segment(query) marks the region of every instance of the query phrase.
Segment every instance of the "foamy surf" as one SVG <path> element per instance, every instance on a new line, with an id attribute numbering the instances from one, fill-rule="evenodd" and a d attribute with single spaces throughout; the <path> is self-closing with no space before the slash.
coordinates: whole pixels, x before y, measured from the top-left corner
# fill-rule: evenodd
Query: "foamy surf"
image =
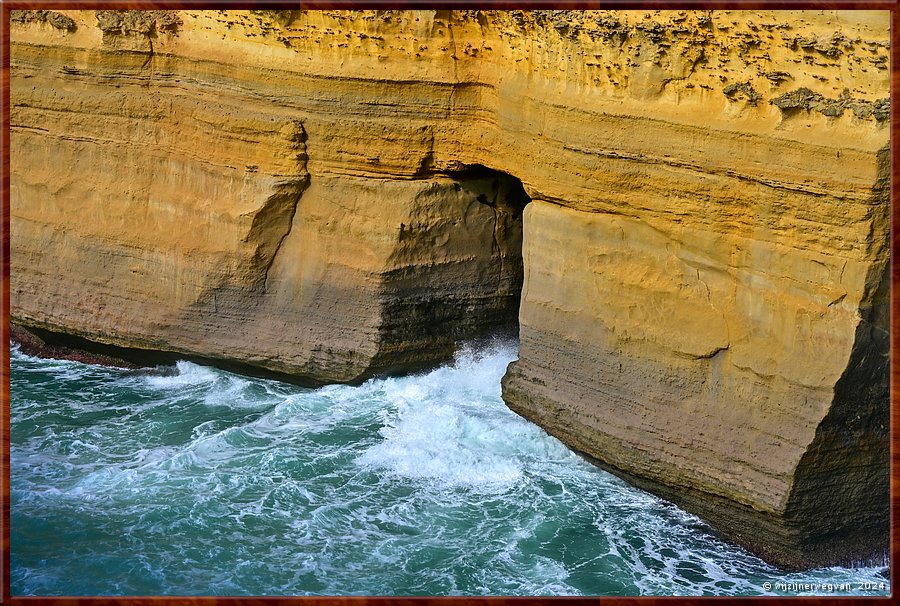
<path id="1" fill-rule="evenodd" d="M 383 416 L 385 425 L 379 432 L 383 440 L 367 449 L 357 460 L 359 464 L 382 469 L 401 477 L 429 480 L 444 488 L 461 487 L 492 492 L 508 489 L 522 479 L 529 458 L 553 456 L 564 458 L 572 455 L 561 444 L 503 407 L 485 405 L 485 399 L 496 402 L 500 397 L 500 380 L 507 366 L 515 357 L 515 350 L 510 344 L 475 352 L 468 349 L 459 354 L 454 364 L 423 375 L 385 381 L 382 387 L 392 405 Z"/>
<path id="2" fill-rule="evenodd" d="M 360 386 L 329 386 L 313 391 L 182 362 L 163 375 L 141 375 L 76 363 L 47 361 L 12 352 L 11 459 L 12 491 L 12 591 L 24 595 L 322 595 L 769 595 L 764 582 L 846 584 L 850 587 L 885 587 L 849 595 L 888 595 L 887 578 L 876 568 L 840 568 L 783 575 L 736 546 L 723 542 L 698 519 L 593 467 L 537 427 L 507 410 L 500 397 L 500 377 L 517 353 L 513 344 L 496 344 L 491 348 L 463 351 L 452 364 L 421 375 L 371 380 Z"/>

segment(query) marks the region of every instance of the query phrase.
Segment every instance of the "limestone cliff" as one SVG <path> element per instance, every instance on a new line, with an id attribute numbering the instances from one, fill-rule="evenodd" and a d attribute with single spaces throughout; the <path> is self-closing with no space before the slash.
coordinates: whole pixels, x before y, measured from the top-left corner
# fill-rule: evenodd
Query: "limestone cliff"
<path id="1" fill-rule="evenodd" d="M 229 361 L 316 381 L 356 381 L 381 373 L 414 369 L 446 359 L 458 340 L 478 337 L 518 319 L 522 349 L 503 381 L 508 405 L 608 468 L 701 514 L 729 536 L 786 567 L 825 564 L 880 555 L 886 547 L 888 511 L 887 310 L 889 239 L 888 163 L 889 15 L 886 11 L 759 12 L 597 11 L 13 11 L 11 27 L 11 314 L 16 323 L 107 344 Z"/>

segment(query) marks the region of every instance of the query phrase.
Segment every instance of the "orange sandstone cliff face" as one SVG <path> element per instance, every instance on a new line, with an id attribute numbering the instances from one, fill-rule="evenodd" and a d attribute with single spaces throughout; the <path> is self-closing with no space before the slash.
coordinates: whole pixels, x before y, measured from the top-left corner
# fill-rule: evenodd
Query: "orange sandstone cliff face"
<path id="1" fill-rule="evenodd" d="M 17 324 L 126 348 L 175 352 L 323 382 L 358 381 L 380 373 L 411 370 L 445 360 L 457 343 L 518 322 L 521 353 L 502 381 L 506 403 L 606 468 L 701 515 L 732 538 L 782 566 L 823 565 L 882 555 L 888 538 L 888 40 L 888 12 L 468 11 L 13 11 L 11 27 L 11 314 Z"/>

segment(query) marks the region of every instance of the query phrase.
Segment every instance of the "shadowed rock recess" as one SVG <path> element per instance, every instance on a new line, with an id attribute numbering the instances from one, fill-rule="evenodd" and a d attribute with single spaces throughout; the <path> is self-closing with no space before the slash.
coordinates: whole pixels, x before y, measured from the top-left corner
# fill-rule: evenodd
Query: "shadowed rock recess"
<path id="1" fill-rule="evenodd" d="M 768 560 L 788 568 L 878 560 L 886 556 L 888 535 L 889 15 L 888 11 L 62 11 L 11 12 L 11 318 L 40 337 L 23 338 L 50 353 L 95 345 L 104 357 L 185 356 L 311 383 L 356 382 L 381 374 L 416 370 L 448 360 L 458 342 L 518 329 L 521 352 L 502 381 L 507 405 L 613 472 L 686 508 Z"/>

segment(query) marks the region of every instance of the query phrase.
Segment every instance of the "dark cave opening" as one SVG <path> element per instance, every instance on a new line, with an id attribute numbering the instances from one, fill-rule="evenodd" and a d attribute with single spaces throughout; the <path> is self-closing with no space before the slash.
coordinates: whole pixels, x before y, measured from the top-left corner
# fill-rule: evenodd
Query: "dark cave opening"
<path id="1" fill-rule="evenodd" d="M 458 169 L 431 174 L 437 192 L 430 200 L 442 207 L 443 214 L 422 210 L 422 215 L 403 228 L 410 247 L 421 246 L 418 255 L 422 261 L 395 270 L 385 277 L 381 354 L 373 366 L 373 374 L 404 372 L 449 361 L 460 346 L 489 342 L 495 339 L 518 340 L 519 310 L 524 278 L 522 250 L 524 208 L 531 200 L 519 179 L 507 173 L 477 164 L 463 165 Z"/>
<path id="2" fill-rule="evenodd" d="M 490 243 L 491 249 L 491 262 L 497 270 L 497 283 L 494 291 L 503 299 L 499 310 L 494 319 L 494 327 L 487 323 L 480 328 L 480 333 L 469 338 L 489 338 L 497 334 L 511 338 L 518 338 L 518 315 L 524 279 L 524 269 L 522 252 L 523 232 L 523 215 L 525 207 L 531 200 L 519 179 L 507 173 L 479 164 L 474 164 L 446 173 L 466 191 L 471 191 L 476 201 L 493 212 L 494 229 Z"/>

